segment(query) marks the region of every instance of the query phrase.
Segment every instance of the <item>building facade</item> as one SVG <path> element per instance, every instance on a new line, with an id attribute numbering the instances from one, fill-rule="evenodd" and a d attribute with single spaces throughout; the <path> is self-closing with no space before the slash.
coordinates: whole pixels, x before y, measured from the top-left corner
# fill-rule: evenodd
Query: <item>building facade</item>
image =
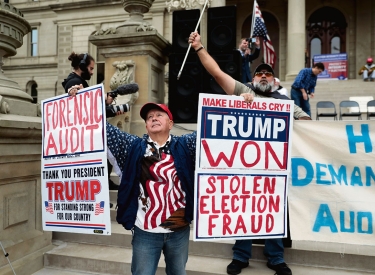
<path id="1" fill-rule="evenodd" d="M 106 91 L 110 89 L 105 77 L 104 57 L 99 55 L 95 45 L 89 42 L 89 36 L 99 31 L 103 31 L 119 26 L 129 18 L 129 14 L 124 11 L 122 0 L 110 0 L 106 1 L 92 0 L 10 0 L 6 2 L 21 10 L 25 18 L 31 25 L 32 31 L 24 37 L 24 43 L 15 56 L 4 58 L 3 70 L 7 77 L 17 82 L 24 91 L 32 96 L 35 102 L 63 93 L 61 82 L 71 71 L 70 62 L 67 58 L 73 50 L 78 53 L 88 52 L 97 58 L 96 75 L 90 80 L 90 86 L 104 81 Z M 356 1 L 352 0 L 257 0 L 277 56 L 275 72 L 281 80 L 292 80 L 302 67 L 311 66 L 312 58 L 315 54 L 348 53 L 348 79 L 359 78 L 358 71 L 368 57 L 375 55 L 375 3 L 371 0 Z M 152 5 L 149 12 L 144 15 L 144 19 L 157 29 L 155 30 L 172 44 L 173 10 L 201 8 L 204 0 L 167 1 L 161 0 L 150 1 Z M 247 0 L 209 0 L 210 7 L 227 6 L 236 6 L 236 46 L 241 38 L 249 36 L 254 2 Z M 207 43 L 207 12 L 204 12 L 200 26 L 203 42 Z M 262 62 L 262 58 L 258 58 L 252 66 Z M 165 72 L 169 72 L 167 63 Z"/>

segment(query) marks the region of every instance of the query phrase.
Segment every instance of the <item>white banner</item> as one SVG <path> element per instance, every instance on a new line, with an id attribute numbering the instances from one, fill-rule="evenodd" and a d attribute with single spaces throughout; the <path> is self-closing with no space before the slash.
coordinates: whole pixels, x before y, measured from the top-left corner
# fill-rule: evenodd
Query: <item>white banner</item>
<path id="1" fill-rule="evenodd" d="M 195 240 L 204 240 L 217 238 L 234 239 L 277 238 L 286 236 L 287 229 L 286 224 L 287 214 L 286 203 L 287 185 L 290 166 L 291 135 L 290 131 L 293 124 L 293 102 L 288 100 L 263 99 L 257 98 L 251 103 L 246 103 L 242 97 L 206 94 L 200 94 L 198 114 L 197 145 L 195 188 Z"/>
<path id="2" fill-rule="evenodd" d="M 103 88 L 101 84 L 81 90 L 75 97 L 71 97 L 66 94 L 41 101 L 42 111 L 42 157 L 41 162 L 42 180 L 41 189 L 43 212 L 43 230 L 78 233 L 111 235 L 111 230 L 106 152 L 105 111 Z"/>
<path id="3" fill-rule="evenodd" d="M 375 204 L 375 171 L 373 167 L 375 163 L 374 145 L 375 139 L 375 121 L 303 121 L 295 123 L 293 131 L 292 170 L 289 191 L 289 204 L 291 236 L 293 240 L 302 240 L 370 245 L 375 244 L 374 226 Z"/>

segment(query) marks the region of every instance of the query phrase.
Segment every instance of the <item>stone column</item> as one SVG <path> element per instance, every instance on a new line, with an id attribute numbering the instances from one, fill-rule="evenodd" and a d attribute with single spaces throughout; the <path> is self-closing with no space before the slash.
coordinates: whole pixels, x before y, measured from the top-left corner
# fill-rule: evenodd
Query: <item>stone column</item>
<path id="1" fill-rule="evenodd" d="M 10 79 L 4 74 L 2 69 L 3 61 L 3 57 L 15 56 L 16 52 L 16 49 L 22 45 L 24 35 L 31 31 L 31 26 L 23 17 L 21 12 L 13 6 L 7 3 L 0 2 L 0 88 L 0 99 L 3 98 L 0 103 L 3 108 L 0 107 L 0 112 L 9 113 L 20 114 L 22 109 L 26 108 L 29 102 L 32 102 L 32 97 L 21 90 L 18 84 Z M 36 115 L 36 107 L 35 110 L 31 115 Z M 7 105 L 7 109 L 3 109 L 5 105 Z"/>
<path id="2" fill-rule="evenodd" d="M 371 46 L 374 38 L 374 32 L 372 28 L 374 12 L 374 8 L 370 9 L 372 0 L 363 0 L 365 1 L 356 2 L 355 6 L 356 8 L 356 17 L 357 19 L 355 25 L 356 44 L 355 45 L 354 51 L 350 51 L 349 52 L 349 61 L 354 54 L 355 60 L 354 66 L 349 65 L 350 71 L 349 78 L 356 79 L 354 78 L 361 79 L 364 77 L 362 75 L 358 75 L 358 72 L 363 65 L 365 64 L 368 57 L 375 57 L 372 52 L 373 50 Z M 347 36 L 347 41 L 349 40 Z"/>
<path id="3" fill-rule="evenodd" d="M 165 11 L 166 5 L 165 7 L 165 2 L 155 2 L 152 7 L 152 21 L 151 23 L 159 33 L 163 36 L 165 36 L 165 32 L 164 34 L 165 29 L 164 22 Z"/>
<path id="4" fill-rule="evenodd" d="M 211 7 L 221 7 L 226 5 L 226 0 L 213 0 L 215 1 L 211 1 Z"/>
<path id="5" fill-rule="evenodd" d="M 305 57 L 304 52 L 306 45 L 306 38 L 305 5 L 305 0 L 288 0 L 288 22 L 287 45 L 287 69 L 286 80 L 289 81 L 294 80 L 300 70 L 304 68 L 304 59 Z"/>
<path id="6" fill-rule="evenodd" d="M 17 48 L 21 47 L 25 35 L 31 31 L 31 26 L 23 17 L 22 13 L 15 7 L 8 3 L 0 2 L 0 242 L 7 252 L 16 274 L 21 275 L 32 274 L 43 267 L 43 253 L 52 248 L 52 232 L 43 232 L 42 224 L 41 185 L 41 148 L 42 126 L 37 104 L 33 104 L 31 96 L 20 89 L 17 83 L 8 79 L 1 69 L 3 56 L 15 56 Z M 14 274 L 5 257 L 0 257 L 0 275 L 9 275 Z M 1 248 L 0 255 L 4 256 Z"/>
<path id="7" fill-rule="evenodd" d="M 130 122 L 129 132 L 136 135 L 141 136 L 146 132 L 144 122 L 139 115 L 140 108 L 147 102 L 151 102 L 164 103 L 164 78 L 165 66 L 168 61 L 167 54 L 171 45 L 164 37 L 159 34 L 155 27 L 143 20 L 143 13 L 147 13 L 152 4 L 153 0 L 122 0 L 125 11 L 130 12 L 130 19 L 115 29 L 107 30 L 102 30 L 89 37 L 89 41 L 97 46 L 98 52 L 105 57 L 105 79 L 111 79 L 117 69 L 112 65 L 116 62 L 134 62 L 134 80 L 139 86 L 139 97 L 131 107 L 130 115 L 122 117 L 126 121 L 116 121 L 115 124 Z M 110 91 L 109 82 L 105 82 L 105 91 Z"/>

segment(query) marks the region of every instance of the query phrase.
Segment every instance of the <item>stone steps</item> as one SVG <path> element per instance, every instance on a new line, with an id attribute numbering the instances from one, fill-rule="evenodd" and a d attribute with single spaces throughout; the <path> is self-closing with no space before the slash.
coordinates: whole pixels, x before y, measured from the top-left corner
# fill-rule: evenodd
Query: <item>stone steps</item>
<path id="1" fill-rule="evenodd" d="M 45 268 L 33 274 L 35 275 L 60 274 L 60 275 L 81 274 L 131 274 L 130 268 L 131 266 L 131 249 L 127 248 L 88 244 L 55 241 L 55 248 L 45 254 Z M 222 275 L 226 274 L 226 267 L 231 260 L 220 258 L 204 256 L 189 255 L 189 259 L 186 268 L 188 275 Z M 294 274 L 299 274 L 310 275 L 314 274 L 337 275 L 345 275 L 349 274 L 356 275 L 374 274 L 373 272 L 346 270 L 339 268 L 329 268 L 321 266 L 311 266 L 305 265 L 289 264 Z M 254 274 L 259 275 L 271 275 L 275 272 L 267 268 L 264 261 L 251 260 L 248 268 L 243 269 L 241 274 L 246 275 Z M 156 275 L 160 275 L 165 274 L 165 263 L 161 257 Z"/>
<path id="2" fill-rule="evenodd" d="M 318 80 L 315 90 L 315 97 L 310 100 L 312 119 L 316 120 L 316 103 L 319 101 L 331 101 L 335 104 L 337 113 L 339 113 L 339 103 L 343 100 L 349 100 L 350 97 L 357 96 L 373 96 L 375 99 L 375 82 L 365 82 L 359 79 L 357 80 L 338 81 L 334 80 Z M 281 84 L 289 90 L 293 82 L 286 82 Z M 333 118 L 322 118 L 319 120 L 333 120 Z M 365 120 L 367 116 L 363 114 L 361 119 Z M 344 118 L 348 120 L 356 119 L 358 118 Z"/>
<path id="3" fill-rule="evenodd" d="M 98 260 L 89 253 L 106 255 L 103 257 L 108 257 L 106 250 L 113 251 L 111 255 L 116 255 L 117 251 L 121 251 L 120 255 L 128 255 L 125 257 L 131 257 L 131 240 L 132 236 L 130 231 L 126 231 L 123 227 L 115 222 L 112 222 L 112 236 L 102 236 L 87 234 L 79 234 L 60 232 L 54 232 L 53 237 L 56 247 L 54 250 L 50 251 L 45 254 L 45 267 L 50 268 L 69 268 L 66 262 L 70 261 L 75 270 L 105 273 L 99 269 L 92 269 L 88 270 L 81 267 L 82 263 L 76 263 L 77 259 L 73 258 L 69 260 L 68 256 L 73 257 L 77 257 L 68 253 L 63 257 L 58 256 L 61 252 L 71 248 L 71 253 L 82 248 L 90 247 L 88 255 L 83 249 L 80 254 L 85 255 L 86 259 L 78 258 L 90 266 L 95 264 L 91 262 Z M 375 264 L 373 261 L 375 252 L 366 251 L 366 248 L 358 246 L 353 246 L 321 244 L 316 243 L 312 245 L 308 243 L 298 242 L 293 241 L 293 248 L 285 248 L 285 261 L 292 266 L 306 267 L 308 270 L 316 267 L 325 268 L 331 270 L 350 270 L 359 274 L 371 273 L 375 268 Z M 205 273 L 195 273 L 194 269 L 187 269 L 193 274 L 225 274 L 226 266 L 231 261 L 233 241 L 193 242 L 193 230 L 191 230 L 189 249 L 189 263 L 195 261 L 201 265 L 201 268 L 205 268 L 207 264 L 217 260 L 221 263 L 221 273 L 208 273 L 211 271 L 205 271 Z M 253 245 L 252 255 L 252 260 L 262 262 L 263 269 L 267 270 L 265 263 L 266 259 L 263 255 L 263 245 Z M 100 265 L 115 265 L 121 270 L 125 270 L 130 268 L 130 259 L 122 259 L 123 263 L 116 263 L 112 263 L 112 258 L 106 262 L 101 262 Z M 59 258 L 64 259 L 62 264 L 57 262 Z M 347 250 L 346 254 L 339 252 L 343 249 Z M 165 267 L 161 261 L 161 270 Z"/>
<path id="4" fill-rule="evenodd" d="M 342 270 L 328 269 L 316 267 L 309 267 L 301 266 L 289 265 L 293 272 L 293 274 L 314 275 L 318 274 L 327 275 L 357 275 L 374 274 L 372 273 L 367 273 L 347 271 Z M 250 261 L 250 266 L 242 270 L 241 275 L 270 275 L 274 274 L 274 271 L 264 268 L 264 264 L 259 262 L 254 261 Z M 75 271 L 70 271 L 58 269 L 46 268 L 42 269 L 33 275 L 97 275 L 105 275 L 105 273 L 79 272 Z M 204 273 L 202 272 L 198 275 L 215 274 L 227 274 L 225 273 Z M 125 271 L 120 274 L 132 274 Z M 166 274 L 161 271 L 156 274 Z M 188 275 L 193 274 L 188 271 L 187 272 Z"/>

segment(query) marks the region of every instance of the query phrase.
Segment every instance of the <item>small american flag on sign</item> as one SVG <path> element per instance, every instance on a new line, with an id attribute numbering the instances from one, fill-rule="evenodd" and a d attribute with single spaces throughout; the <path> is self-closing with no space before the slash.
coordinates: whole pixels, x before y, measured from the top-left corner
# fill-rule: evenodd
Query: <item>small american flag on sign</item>
<path id="1" fill-rule="evenodd" d="M 101 203 L 96 203 L 95 210 L 95 215 L 99 215 L 103 213 L 104 213 L 104 201 L 99 202 Z"/>
<path id="2" fill-rule="evenodd" d="M 52 214 L 54 213 L 53 206 L 51 202 L 45 201 L 45 206 L 46 212 L 48 212 Z"/>
<path id="3" fill-rule="evenodd" d="M 270 38 L 267 32 L 266 26 L 261 12 L 257 3 L 256 0 L 254 0 L 253 20 L 252 31 L 252 37 L 262 37 L 263 39 L 264 55 L 264 63 L 269 63 L 273 68 L 276 62 L 276 54 Z"/>

